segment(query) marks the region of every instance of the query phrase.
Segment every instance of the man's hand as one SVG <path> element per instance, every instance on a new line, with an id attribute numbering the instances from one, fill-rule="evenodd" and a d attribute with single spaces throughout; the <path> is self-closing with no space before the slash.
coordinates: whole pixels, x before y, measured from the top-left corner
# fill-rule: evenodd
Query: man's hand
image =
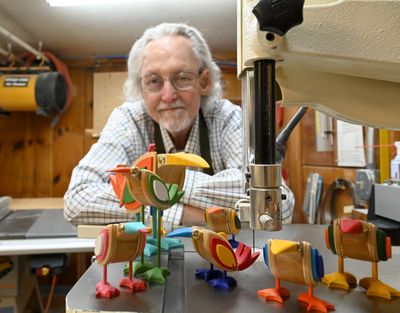
<path id="1" fill-rule="evenodd" d="M 205 210 L 200 208 L 189 205 L 184 205 L 182 219 L 182 224 L 186 226 L 200 225 L 204 225 L 205 223 Z"/>

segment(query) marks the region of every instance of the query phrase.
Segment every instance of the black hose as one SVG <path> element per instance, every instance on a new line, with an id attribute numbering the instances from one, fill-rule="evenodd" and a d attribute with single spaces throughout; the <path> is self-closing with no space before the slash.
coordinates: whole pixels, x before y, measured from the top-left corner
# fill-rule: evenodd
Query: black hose
<path id="1" fill-rule="evenodd" d="M 281 163 L 283 161 L 286 151 L 286 145 L 289 137 L 293 130 L 303 117 L 305 114 L 308 108 L 306 107 L 301 107 L 280 133 L 276 139 L 276 158 L 278 163 Z"/>

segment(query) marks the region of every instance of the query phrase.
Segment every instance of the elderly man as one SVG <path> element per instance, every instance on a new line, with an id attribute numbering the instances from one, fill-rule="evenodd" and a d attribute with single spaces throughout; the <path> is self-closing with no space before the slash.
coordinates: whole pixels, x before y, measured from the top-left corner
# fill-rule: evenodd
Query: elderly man
<path id="1" fill-rule="evenodd" d="M 113 111 L 106 124 L 98 141 L 73 171 L 69 188 L 65 195 L 65 218 L 74 224 L 103 224 L 135 219 L 121 207 L 109 181 L 109 173 L 105 172 L 119 164 L 131 164 L 140 156 L 145 153 L 148 145 L 155 142 L 158 152 L 170 153 L 183 151 L 203 156 L 211 165 L 211 171 L 204 172 L 187 169 L 184 187 L 185 193 L 180 203 L 165 211 L 164 218 L 175 225 L 181 224 L 182 218 L 203 220 L 203 209 L 211 205 L 229 207 L 233 207 L 238 200 L 243 197 L 241 185 L 242 143 L 241 109 L 227 100 L 221 99 L 222 92 L 219 67 L 213 62 L 208 45 L 200 33 L 192 27 L 182 24 L 165 23 L 146 30 L 141 38 L 134 43 L 128 58 L 128 78 L 124 85 L 127 101 Z"/>

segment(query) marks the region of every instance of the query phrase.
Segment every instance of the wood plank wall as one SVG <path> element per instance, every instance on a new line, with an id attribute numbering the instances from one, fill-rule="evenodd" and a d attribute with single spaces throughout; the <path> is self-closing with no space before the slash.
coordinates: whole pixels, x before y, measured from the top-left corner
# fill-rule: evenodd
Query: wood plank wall
<path id="1" fill-rule="evenodd" d="M 38 115 L 33 112 L 11 112 L 9 116 L 0 115 L 0 195 L 9 195 L 13 197 L 62 197 L 68 186 L 72 170 L 84 154 L 87 145 L 84 133 L 85 128 L 91 127 L 92 95 L 91 89 L 93 68 L 88 67 L 72 66 L 70 72 L 74 87 L 74 99 L 72 104 L 65 113 L 60 116 L 59 122 L 52 126 L 52 119 Z"/>

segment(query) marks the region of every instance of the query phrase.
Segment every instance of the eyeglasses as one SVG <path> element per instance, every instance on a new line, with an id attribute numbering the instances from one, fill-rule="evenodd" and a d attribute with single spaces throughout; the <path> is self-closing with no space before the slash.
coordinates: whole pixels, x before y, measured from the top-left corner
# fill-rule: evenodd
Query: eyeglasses
<path id="1" fill-rule="evenodd" d="M 154 74 L 147 75 L 143 77 L 139 80 L 142 90 L 147 92 L 156 93 L 161 91 L 164 85 L 165 80 L 168 80 L 176 90 L 181 91 L 186 91 L 191 89 L 195 87 L 196 81 L 199 75 L 194 74 L 189 72 L 181 72 L 177 74 L 168 78 L 162 78 L 161 76 Z"/>

